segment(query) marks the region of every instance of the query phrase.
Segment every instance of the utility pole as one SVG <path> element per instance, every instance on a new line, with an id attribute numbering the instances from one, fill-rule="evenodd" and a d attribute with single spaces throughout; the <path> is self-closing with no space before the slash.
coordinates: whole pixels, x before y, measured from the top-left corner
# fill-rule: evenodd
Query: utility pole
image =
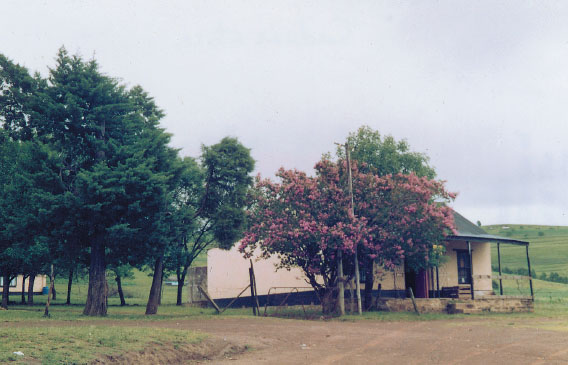
<path id="1" fill-rule="evenodd" d="M 341 248 L 338 248 L 337 253 L 337 275 L 338 297 L 338 305 L 339 303 L 340 316 L 345 316 L 345 305 L 344 290 L 345 292 L 344 283 L 343 266 L 342 257 L 342 253 Z M 336 143 L 337 146 L 342 144 Z"/>
<path id="2" fill-rule="evenodd" d="M 350 198 L 351 202 L 350 209 L 351 216 L 355 218 L 354 211 L 354 203 L 352 181 L 352 176 L 350 156 L 350 151 L 348 141 L 345 144 L 347 166 L 348 168 L 348 182 Z M 358 259 L 358 248 L 356 245 L 355 250 L 355 255 L 354 259 L 355 269 L 356 293 L 357 296 L 358 314 L 362 316 L 362 308 L 360 286 L 360 275 Z"/>
<path id="3" fill-rule="evenodd" d="M 343 269 L 342 258 L 342 253 L 341 248 L 338 248 L 337 260 L 339 261 L 337 263 L 338 267 L 337 272 L 338 291 L 339 289 L 338 297 L 340 313 L 341 316 L 344 316 L 345 314 L 344 283 Z"/>

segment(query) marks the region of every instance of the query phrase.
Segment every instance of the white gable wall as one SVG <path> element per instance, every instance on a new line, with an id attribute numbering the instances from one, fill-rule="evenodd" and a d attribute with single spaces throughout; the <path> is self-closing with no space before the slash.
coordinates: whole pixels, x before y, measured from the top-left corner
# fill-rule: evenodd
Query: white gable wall
<path id="1" fill-rule="evenodd" d="M 214 249 L 208 250 L 207 261 L 207 289 L 210 296 L 214 299 L 236 297 L 250 282 L 249 276 L 250 260 L 243 258 L 243 254 L 238 251 L 238 243 L 230 250 Z M 259 251 L 252 258 L 256 281 L 257 295 L 266 295 L 271 287 L 297 287 L 299 291 L 313 290 L 304 277 L 303 271 L 298 268 L 294 268 L 289 271 L 285 269 L 280 269 L 276 272 L 275 264 L 279 262 L 275 256 L 268 259 L 258 259 Z M 290 289 L 278 289 L 276 292 L 274 288 L 270 293 L 275 293 L 290 292 Z M 250 296 L 250 289 L 249 289 L 241 296 Z"/>

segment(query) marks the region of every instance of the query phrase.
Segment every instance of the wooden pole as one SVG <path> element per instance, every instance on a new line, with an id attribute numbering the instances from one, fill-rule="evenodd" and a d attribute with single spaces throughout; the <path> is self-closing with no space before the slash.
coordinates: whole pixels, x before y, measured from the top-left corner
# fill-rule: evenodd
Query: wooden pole
<path id="1" fill-rule="evenodd" d="M 501 297 L 503 294 L 502 275 L 501 264 L 500 245 L 499 241 L 498 243 L 497 241 L 498 260 L 499 279 L 499 283 L 500 293 Z"/>
<path id="2" fill-rule="evenodd" d="M 250 290 L 251 288 L 251 303 L 253 314 L 254 315 L 256 316 L 257 314 L 255 301 L 254 282 L 252 270 L 252 268 L 249 268 Z"/>
<path id="3" fill-rule="evenodd" d="M 471 242 L 469 241 L 467 241 L 468 251 L 469 255 L 470 271 L 470 276 L 471 298 L 472 300 L 475 299 L 474 291 L 474 287 L 473 268 L 473 262 L 472 257 Z"/>
<path id="4" fill-rule="evenodd" d="M 338 299 L 339 305 L 340 315 L 343 316 L 345 315 L 345 311 L 344 288 L 343 268 L 342 257 L 342 253 L 341 249 L 338 249 L 338 266 L 337 271 L 338 293 Z"/>
<path id="5" fill-rule="evenodd" d="M 356 279 L 352 278 L 348 281 L 348 285 L 349 289 L 348 288 L 350 295 L 349 305 L 350 303 L 349 310 L 350 314 L 353 314 L 355 311 L 355 299 L 354 290 L 355 286 L 354 281 Z"/>
<path id="6" fill-rule="evenodd" d="M 198 285 L 198 289 L 202 294 L 213 306 L 217 312 L 218 313 L 220 314 L 221 312 L 220 308 L 218 306 L 215 302 L 209 295 L 206 290 L 201 287 L 202 286 Z"/>
<path id="7" fill-rule="evenodd" d="M 355 255 L 354 259 L 355 269 L 356 293 L 357 297 L 358 315 L 362 315 L 362 306 L 360 286 L 360 274 L 358 258 L 358 247 L 355 247 Z M 352 217 L 355 217 L 354 210 L 354 203 L 352 181 L 352 175 L 350 159 L 350 153 L 349 144 L 345 143 L 346 156 L 348 169 L 348 181 L 349 191 L 351 203 L 350 212 Z"/>
<path id="8" fill-rule="evenodd" d="M 439 279 L 439 268 L 437 264 L 436 266 L 436 285 L 437 297 L 440 298 L 440 294 Z"/>
<path id="9" fill-rule="evenodd" d="M 254 288 L 254 293 L 256 308 L 258 315 L 260 315 L 260 308 L 259 304 L 257 288 L 256 283 L 256 279 L 254 271 L 252 259 L 250 259 L 251 268 L 253 284 Z"/>
<path id="10" fill-rule="evenodd" d="M 528 245 L 527 243 L 526 248 L 526 254 L 528 267 L 528 271 L 530 288 L 531 295 L 533 302 L 534 300 L 534 296 L 533 285 L 531 269 Z"/>
<path id="11" fill-rule="evenodd" d="M 410 294 L 413 306 L 415 311 L 417 315 L 420 315 L 420 313 L 418 309 L 416 304 L 415 299 L 413 292 L 412 287 L 407 288 L 409 289 Z"/>
<path id="12" fill-rule="evenodd" d="M 430 271 L 430 278 L 428 288 L 428 298 L 435 298 L 436 294 L 435 295 L 434 284 L 434 269 L 432 266 L 429 271 Z"/>

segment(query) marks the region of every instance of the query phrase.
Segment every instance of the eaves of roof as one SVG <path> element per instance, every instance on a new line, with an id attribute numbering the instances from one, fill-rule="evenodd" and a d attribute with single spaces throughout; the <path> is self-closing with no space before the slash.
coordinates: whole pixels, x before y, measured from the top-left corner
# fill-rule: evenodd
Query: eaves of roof
<path id="1" fill-rule="evenodd" d="M 519 245 L 529 245 L 529 242 L 498 236 L 488 234 L 470 235 L 463 235 L 457 234 L 459 235 L 450 235 L 446 237 L 446 240 L 457 241 L 455 240 L 464 241 L 491 242 L 495 242 L 512 244 Z"/>

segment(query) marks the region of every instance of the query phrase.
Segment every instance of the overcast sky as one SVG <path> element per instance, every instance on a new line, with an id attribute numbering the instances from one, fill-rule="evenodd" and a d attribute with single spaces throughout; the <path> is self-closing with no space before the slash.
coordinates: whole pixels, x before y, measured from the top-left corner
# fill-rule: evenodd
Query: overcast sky
<path id="1" fill-rule="evenodd" d="M 427 154 L 441 179 L 446 180 L 449 190 L 460 193 L 452 206 L 472 221 L 480 220 L 484 224 L 511 223 L 568 225 L 568 109 L 568 2 L 562 1 L 269 1 L 189 1 L 33 1 L 3 0 L 0 52 L 30 69 L 46 75 L 60 45 L 89 59 L 94 55 L 107 75 L 119 77 L 128 85 L 142 85 L 168 114 L 162 123 L 173 136 L 172 145 L 181 148 L 184 155 L 199 156 L 200 144 L 214 144 L 227 135 L 234 136 L 251 149 L 261 175 L 271 177 L 280 166 L 310 171 L 323 153 L 335 150 L 333 142 L 343 142 L 348 133 L 365 124 L 385 135 L 407 140 L 413 150 Z"/>

